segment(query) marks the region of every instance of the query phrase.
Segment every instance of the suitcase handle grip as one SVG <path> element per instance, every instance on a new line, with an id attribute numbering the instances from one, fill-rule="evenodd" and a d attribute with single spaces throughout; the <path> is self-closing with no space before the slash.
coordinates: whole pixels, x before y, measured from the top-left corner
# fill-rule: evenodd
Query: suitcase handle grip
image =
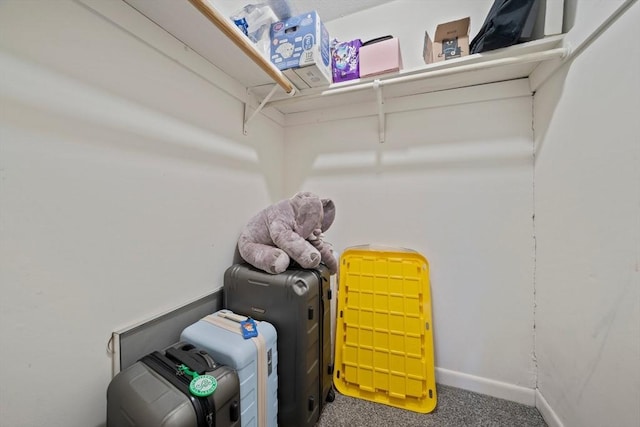
<path id="1" fill-rule="evenodd" d="M 313 396 L 310 396 L 308 400 L 308 409 L 310 412 L 314 410 L 315 404 L 315 400 Z"/>
<path id="2" fill-rule="evenodd" d="M 196 372 L 200 375 L 202 375 L 211 368 L 204 362 L 204 358 L 199 359 L 191 352 L 182 349 L 174 348 L 170 348 L 166 350 L 166 354 L 169 358 L 174 360 L 185 365 L 192 371 Z"/>

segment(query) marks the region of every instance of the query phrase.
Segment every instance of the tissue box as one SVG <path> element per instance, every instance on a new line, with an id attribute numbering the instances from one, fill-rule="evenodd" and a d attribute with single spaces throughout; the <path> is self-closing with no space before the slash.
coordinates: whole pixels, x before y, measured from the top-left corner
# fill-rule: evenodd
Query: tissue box
<path id="1" fill-rule="evenodd" d="M 336 83 L 356 79 L 360 77 L 359 66 L 359 49 L 362 44 L 360 39 L 350 41 L 336 44 L 332 50 L 332 70 L 333 82 Z"/>
<path id="2" fill-rule="evenodd" d="M 369 41 L 362 44 L 359 51 L 360 69 L 360 76 L 365 77 L 394 72 L 399 71 L 402 67 L 402 62 L 399 44 L 399 39 L 388 36 Z"/>
<path id="3" fill-rule="evenodd" d="M 328 86 L 331 82 L 329 35 L 317 12 L 313 11 L 281 21 L 272 24 L 270 33 L 271 43 L 270 56 L 271 62 L 287 76 L 296 75 L 290 79 L 300 89 L 308 87 Z"/>
<path id="4" fill-rule="evenodd" d="M 425 63 L 428 64 L 469 55 L 469 37 L 470 17 L 437 25 L 433 41 L 427 32 L 425 32 L 423 55 Z"/>

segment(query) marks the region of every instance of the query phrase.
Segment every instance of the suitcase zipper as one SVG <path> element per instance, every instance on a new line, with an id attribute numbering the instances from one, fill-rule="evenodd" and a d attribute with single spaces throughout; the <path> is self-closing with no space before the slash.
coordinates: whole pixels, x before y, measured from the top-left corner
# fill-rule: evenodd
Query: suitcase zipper
<path id="1" fill-rule="evenodd" d="M 161 355 L 159 352 L 155 351 L 147 355 L 141 359 L 142 362 L 160 374 L 179 390 L 189 398 L 194 408 L 195 413 L 198 426 L 215 427 L 215 420 L 212 412 L 209 406 L 208 398 L 200 398 L 192 395 L 189 390 L 189 386 L 190 380 L 185 376 L 183 372 L 178 369 L 176 364 L 172 363 L 169 359 Z"/>

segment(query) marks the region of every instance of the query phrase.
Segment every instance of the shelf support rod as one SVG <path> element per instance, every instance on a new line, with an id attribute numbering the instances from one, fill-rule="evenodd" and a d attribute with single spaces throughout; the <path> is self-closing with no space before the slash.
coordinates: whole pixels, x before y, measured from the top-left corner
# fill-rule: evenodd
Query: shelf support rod
<path id="1" fill-rule="evenodd" d="M 189 0 L 189 2 L 239 48 L 289 95 L 295 94 L 295 88 L 278 68 L 260 54 L 247 37 L 227 18 L 214 8 L 210 4 L 207 0 Z"/>
<path id="2" fill-rule="evenodd" d="M 379 80 L 385 85 L 390 85 L 420 80 L 424 80 L 457 74 L 472 71 L 488 69 L 497 67 L 543 61 L 560 58 L 564 58 L 569 54 L 570 50 L 565 47 L 560 47 L 541 52 L 536 52 L 513 57 L 509 57 L 494 59 L 476 63 L 458 65 L 454 67 L 432 70 L 424 70 L 413 73 L 395 77 L 383 78 Z M 303 95 L 301 99 L 310 99 L 341 94 L 369 89 L 373 87 L 374 82 L 369 81 L 364 83 L 357 83 L 343 87 L 331 88 L 318 92 L 307 95 Z M 285 105 L 300 100 L 297 98 L 291 98 L 273 101 L 271 105 Z"/>
<path id="3" fill-rule="evenodd" d="M 591 33 L 586 38 L 579 42 L 577 46 L 572 46 L 564 47 L 567 51 L 566 55 L 563 56 L 561 61 L 555 65 L 550 72 L 547 72 L 545 77 L 532 86 L 532 90 L 536 90 L 544 84 L 561 67 L 566 63 L 572 60 L 579 55 L 616 22 L 632 5 L 636 3 L 637 0 L 625 0 L 620 6 Z"/>
<path id="4" fill-rule="evenodd" d="M 462 65 L 456 67 L 430 71 L 385 79 L 384 85 L 400 83 L 457 74 L 465 72 L 492 68 L 507 65 L 512 65 L 533 62 L 542 61 L 554 58 L 564 58 L 570 51 L 566 48 L 557 48 L 546 51 L 522 55 L 517 57 L 511 57 L 496 59 L 478 63 Z M 321 96 L 333 95 L 365 89 L 373 86 L 375 82 L 371 82 L 342 88 L 330 89 L 321 92 Z"/>
<path id="5" fill-rule="evenodd" d="M 382 92 L 382 82 L 377 78 L 373 83 L 373 87 L 376 92 L 377 99 L 378 113 L 378 126 L 379 142 L 384 144 L 385 140 L 385 133 L 386 135 L 385 123 L 384 100 Z"/>
<path id="6" fill-rule="evenodd" d="M 255 109 L 251 115 L 249 115 L 250 104 L 251 100 L 251 93 L 249 88 L 247 91 L 247 99 L 244 105 L 244 116 L 243 131 L 244 135 L 248 135 L 248 124 L 263 108 L 274 94 L 278 88 L 278 84 L 275 84 L 269 93 L 262 101 L 256 109 Z"/>

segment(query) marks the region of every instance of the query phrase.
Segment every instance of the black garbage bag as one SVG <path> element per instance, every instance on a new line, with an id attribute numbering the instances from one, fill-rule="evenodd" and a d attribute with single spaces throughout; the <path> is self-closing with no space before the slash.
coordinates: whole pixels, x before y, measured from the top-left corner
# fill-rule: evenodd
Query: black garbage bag
<path id="1" fill-rule="evenodd" d="M 484 52 L 513 45 L 519 42 L 524 28 L 538 0 L 495 0 L 481 28 L 470 44 L 470 54 Z"/>

